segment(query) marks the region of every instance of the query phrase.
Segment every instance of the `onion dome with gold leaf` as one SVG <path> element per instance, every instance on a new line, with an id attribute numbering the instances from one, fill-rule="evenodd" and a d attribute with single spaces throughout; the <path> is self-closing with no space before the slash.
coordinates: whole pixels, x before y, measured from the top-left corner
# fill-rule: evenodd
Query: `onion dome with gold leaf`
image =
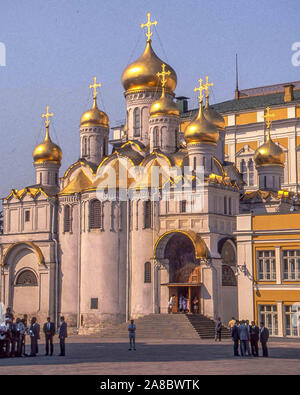
<path id="1" fill-rule="evenodd" d="M 204 111 L 205 118 L 212 123 L 220 130 L 224 131 L 225 129 L 225 121 L 222 115 L 212 108 L 210 107 L 209 102 L 209 98 L 207 95 L 206 100 Z"/>
<path id="2" fill-rule="evenodd" d="M 270 109 L 271 108 L 267 107 L 264 117 L 266 121 L 267 131 L 267 138 L 266 142 L 256 149 L 254 159 L 256 167 L 265 166 L 284 166 L 285 159 L 284 152 L 277 144 L 272 141 L 270 133 L 271 123 L 271 118 L 275 115 L 270 113 Z"/>
<path id="3" fill-rule="evenodd" d="M 83 113 L 82 117 L 81 115 L 80 126 L 82 127 L 103 126 L 101 127 L 109 128 L 109 119 L 106 113 L 100 110 L 97 105 L 97 101 L 94 97 L 93 104 L 93 105 L 91 109 Z"/>
<path id="4" fill-rule="evenodd" d="M 54 143 L 52 141 L 50 137 L 49 128 L 50 122 L 49 117 L 54 115 L 48 112 L 49 108 L 47 105 L 47 113 L 42 115 L 43 118 L 46 117 L 46 134 L 43 143 L 37 145 L 33 152 L 33 159 L 35 164 L 44 163 L 50 163 L 61 164 L 62 156 L 62 151 L 60 147 Z"/>
<path id="5" fill-rule="evenodd" d="M 142 90 L 153 90 L 157 89 L 160 85 L 159 78 L 156 74 L 161 70 L 161 66 L 164 62 L 157 56 L 152 48 L 151 44 L 151 40 L 149 40 L 143 53 L 136 61 L 127 66 L 122 75 L 122 83 L 124 88 L 127 93 Z M 177 77 L 176 73 L 171 66 L 166 64 L 167 68 L 171 73 L 168 79 L 166 86 L 166 91 L 172 94 L 175 89 L 177 84 Z"/>
<path id="6" fill-rule="evenodd" d="M 256 167 L 268 165 L 275 165 L 284 166 L 284 161 L 285 159 L 283 150 L 277 144 L 273 142 L 269 135 L 267 141 L 255 150 L 254 161 L 255 161 Z"/>
<path id="7" fill-rule="evenodd" d="M 89 86 L 89 88 L 93 90 L 93 105 L 91 109 L 83 113 L 82 117 L 81 115 L 80 126 L 82 127 L 103 126 L 101 127 L 109 128 L 109 119 L 106 113 L 102 111 L 98 108 L 97 101 L 97 97 L 98 93 L 97 88 L 102 86 L 101 83 L 97 83 L 97 79 L 98 78 L 94 77 L 94 83 Z"/>
<path id="8" fill-rule="evenodd" d="M 197 144 L 201 143 L 213 145 L 216 145 L 219 137 L 219 133 L 217 128 L 214 124 L 207 120 L 204 115 L 204 111 L 202 101 L 200 103 L 199 110 L 197 115 L 190 123 L 186 128 L 184 132 L 184 138 L 187 144 Z"/>
<path id="9" fill-rule="evenodd" d="M 171 71 L 169 70 L 166 71 L 166 64 L 161 64 L 162 72 L 157 72 L 157 76 L 161 78 L 162 93 L 160 99 L 153 102 L 150 108 L 150 117 L 171 116 L 179 117 L 180 112 L 177 106 L 174 102 L 172 96 L 166 96 L 165 91 L 169 76 L 171 75 Z M 168 76 L 168 78 L 165 77 Z"/>

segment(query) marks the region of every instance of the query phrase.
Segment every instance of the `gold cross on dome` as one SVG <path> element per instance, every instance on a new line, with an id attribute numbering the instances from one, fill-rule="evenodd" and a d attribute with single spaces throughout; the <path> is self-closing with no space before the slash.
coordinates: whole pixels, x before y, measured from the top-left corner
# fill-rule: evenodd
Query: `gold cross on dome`
<path id="1" fill-rule="evenodd" d="M 206 76 L 206 82 L 204 86 L 204 88 L 206 92 L 206 97 L 210 96 L 209 95 L 209 87 L 215 85 L 211 82 L 210 84 L 208 81 L 208 76 Z"/>
<path id="2" fill-rule="evenodd" d="M 93 85 L 89 85 L 89 88 L 92 89 L 93 89 L 93 98 L 95 99 L 98 93 L 97 88 L 98 86 L 99 88 L 103 85 L 101 83 L 97 83 L 97 79 L 96 78 L 98 77 L 94 77 L 94 83 Z"/>
<path id="3" fill-rule="evenodd" d="M 162 72 L 158 72 L 156 75 L 159 77 L 163 77 L 161 79 L 161 84 L 163 88 L 164 88 L 167 81 L 166 76 L 171 74 L 170 70 L 166 71 L 165 70 L 166 65 L 164 64 L 162 64 Z"/>
<path id="4" fill-rule="evenodd" d="M 46 118 L 45 123 L 46 127 L 48 127 L 50 123 L 49 117 L 53 117 L 53 113 L 49 113 L 49 106 L 46 106 L 46 114 L 42 114 L 42 118 Z"/>
<path id="5" fill-rule="evenodd" d="M 139 25 L 141 26 L 141 28 L 147 27 L 147 32 L 145 33 L 147 37 L 147 42 L 149 42 L 151 37 L 153 33 L 152 31 L 151 33 L 151 26 L 153 25 L 157 25 L 158 22 L 157 21 L 151 22 L 150 18 L 151 16 L 150 12 L 148 12 L 147 15 L 148 20 L 147 23 Z"/>
<path id="6" fill-rule="evenodd" d="M 266 124 L 267 128 L 270 129 L 271 123 L 272 123 L 271 118 L 274 118 L 275 114 L 274 113 L 270 113 L 270 107 L 268 107 L 266 108 L 266 112 L 264 116 L 264 117 Z"/>
<path id="7" fill-rule="evenodd" d="M 199 98 L 199 103 L 202 103 L 203 99 L 203 90 L 206 90 L 205 85 L 202 84 L 203 79 L 199 79 L 199 87 L 194 88 L 195 93 L 196 92 L 199 91 L 199 93 L 198 100 Z"/>

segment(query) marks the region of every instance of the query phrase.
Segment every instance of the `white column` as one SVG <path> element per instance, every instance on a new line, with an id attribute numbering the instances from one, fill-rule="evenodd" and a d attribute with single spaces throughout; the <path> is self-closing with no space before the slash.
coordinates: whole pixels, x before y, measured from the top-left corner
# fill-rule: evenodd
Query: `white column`
<path id="1" fill-rule="evenodd" d="M 282 301 L 278 301 L 277 304 L 277 308 L 278 326 L 278 335 L 279 337 L 283 337 L 284 333 L 283 318 L 283 306 Z"/>
<path id="2" fill-rule="evenodd" d="M 275 254 L 276 272 L 276 284 L 281 284 L 281 253 L 280 246 L 276 246 L 275 249 Z"/>

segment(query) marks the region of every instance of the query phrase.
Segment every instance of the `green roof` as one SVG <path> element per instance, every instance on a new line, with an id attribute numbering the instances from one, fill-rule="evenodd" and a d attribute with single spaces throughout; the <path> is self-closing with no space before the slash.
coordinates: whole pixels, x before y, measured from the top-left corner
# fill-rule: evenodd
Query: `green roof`
<path id="1" fill-rule="evenodd" d="M 300 102 L 300 90 L 294 90 L 294 100 L 290 102 L 284 102 L 284 92 L 274 93 L 266 95 L 259 95 L 255 96 L 243 97 L 211 105 L 211 109 L 212 108 L 222 114 L 241 111 L 252 110 L 257 110 L 268 106 L 287 105 L 292 105 Z M 198 109 L 194 109 L 181 114 L 181 118 L 189 118 L 194 116 L 198 111 Z"/>

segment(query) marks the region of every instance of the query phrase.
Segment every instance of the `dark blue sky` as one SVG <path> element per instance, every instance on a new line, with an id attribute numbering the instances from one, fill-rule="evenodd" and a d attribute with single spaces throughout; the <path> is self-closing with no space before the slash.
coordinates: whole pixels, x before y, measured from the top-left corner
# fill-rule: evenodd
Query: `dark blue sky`
<path id="1" fill-rule="evenodd" d="M 81 114 L 91 106 L 91 94 L 88 87 L 95 74 L 102 83 L 100 106 L 108 113 L 112 126 L 125 117 L 125 104 L 121 82 L 121 74 L 126 65 L 135 60 L 143 51 L 146 40 L 139 25 L 146 21 L 146 14 L 149 10 L 158 23 L 153 35 L 153 49 L 176 70 L 178 78 L 176 94 L 189 96 L 191 108 L 196 106 L 194 88 L 199 78 L 208 75 L 214 83 L 211 98 L 212 103 L 232 99 L 235 85 L 235 52 L 239 57 L 240 89 L 276 83 L 300 80 L 300 67 L 294 67 L 291 62 L 291 45 L 300 40 L 300 1 L 294 0 L 112 0 L 1 0 L 0 11 L 0 41 L 6 45 L 7 54 L 6 67 L 0 67 L 0 130 L 1 136 L 0 153 L 0 196 L 6 196 L 12 187 L 17 189 L 34 183 L 34 170 L 32 164 L 32 149 L 42 140 L 44 131 L 40 115 L 48 104 L 54 115 L 51 132 L 54 140 L 60 144 L 64 154 L 61 176 L 71 163 L 79 158 L 79 122 Z"/>

